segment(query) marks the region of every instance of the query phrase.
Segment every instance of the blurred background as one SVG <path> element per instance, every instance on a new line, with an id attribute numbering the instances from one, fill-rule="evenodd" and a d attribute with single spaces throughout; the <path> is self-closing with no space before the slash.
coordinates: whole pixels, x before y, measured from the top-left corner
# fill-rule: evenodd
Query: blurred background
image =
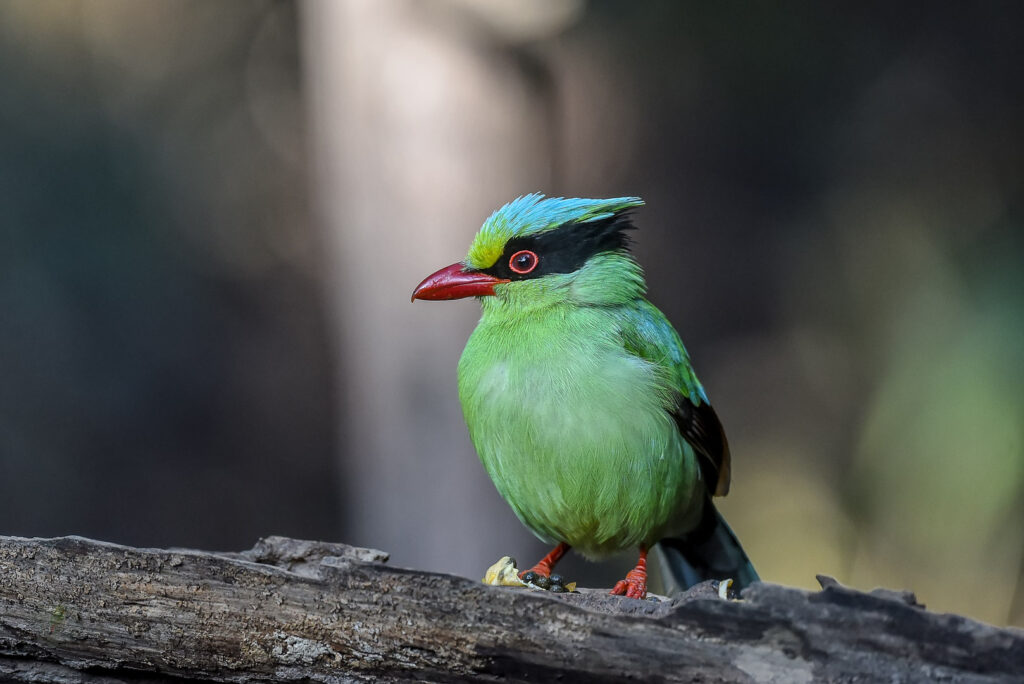
<path id="1" fill-rule="evenodd" d="M 963 4 L 610 2 L 594 0 L 344 0 L 294 3 L 251 0 L 4 0 L 0 10 L 0 535 L 84 535 L 133 545 L 241 549 L 272 533 L 384 548 L 398 565 L 477 576 L 502 554 L 530 565 L 546 551 L 502 503 L 472 451 L 456 397 L 455 363 L 480 311 L 475 301 L 409 304 L 409 292 L 423 276 L 462 257 L 478 225 L 497 206 L 526 191 L 571 196 L 642 195 L 635 250 L 647 271 L 651 298 L 677 326 L 730 437 L 734 461 L 733 492 L 720 506 L 766 580 L 810 588 L 819 572 L 859 588 L 910 588 L 928 607 L 1024 626 L 1024 55 L 1019 37 L 1024 5 L 1012 2 Z M 570 559 L 563 574 L 591 585 L 610 584 L 633 564 L 631 554 L 603 565 Z"/>

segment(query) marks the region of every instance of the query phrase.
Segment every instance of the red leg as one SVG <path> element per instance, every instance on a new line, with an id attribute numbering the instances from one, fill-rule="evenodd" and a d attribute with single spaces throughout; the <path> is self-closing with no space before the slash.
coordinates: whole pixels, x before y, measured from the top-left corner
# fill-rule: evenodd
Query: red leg
<path id="1" fill-rule="evenodd" d="M 545 577 L 550 577 L 552 570 L 557 563 L 565 554 L 571 548 L 567 543 L 561 542 L 531 569 L 520 573 L 521 578 L 529 572 L 533 572 Z"/>
<path id="2" fill-rule="evenodd" d="M 627 574 L 625 579 L 618 582 L 610 592 L 613 595 L 623 595 L 630 598 L 641 599 L 645 599 L 647 594 L 646 589 L 647 574 L 646 567 L 647 549 L 640 546 L 639 553 L 639 558 L 636 567 Z"/>

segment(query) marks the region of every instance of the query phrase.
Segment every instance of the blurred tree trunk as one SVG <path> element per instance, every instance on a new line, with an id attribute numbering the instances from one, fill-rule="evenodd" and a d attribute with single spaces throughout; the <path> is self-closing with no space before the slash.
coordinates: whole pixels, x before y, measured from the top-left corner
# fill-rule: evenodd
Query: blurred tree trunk
<path id="1" fill-rule="evenodd" d="M 476 302 L 409 304 L 410 291 L 425 275 L 462 258 L 477 227 L 494 208 L 514 195 L 551 187 L 550 93 L 537 85 L 538 76 L 483 16 L 467 10 L 468 3 L 347 0 L 302 5 L 307 83 L 313 122 L 312 140 L 320 216 L 330 247 L 326 259 L 336 347 L 340 353 L 338 378 L 346 540 L 391 547 L 402 564 L 476 575 L 507 548 L 520 548 L 529 538 L 496 494 L 474 454 L 462 420 L 456 392 L 456 361 L 478 315 Z M 531 8 L 544 15 L 564 2 Z"/>

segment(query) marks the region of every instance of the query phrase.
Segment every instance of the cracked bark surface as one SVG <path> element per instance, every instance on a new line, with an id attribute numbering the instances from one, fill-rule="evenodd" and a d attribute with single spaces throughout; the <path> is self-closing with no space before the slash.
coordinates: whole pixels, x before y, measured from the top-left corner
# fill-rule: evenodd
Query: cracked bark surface
<path id="1" fill-rule="evenodd" d="M 40 682 L 273 681 L 353 682 L 409 679 L 435 681 L 553 680 L 570 681 L 826 681 L 983 682 L 1024 680 L 1024 630 L 1000 629 L 959 616 L 927 612 L 907 592 L 857 592 L 822 577 L 823 591 L 811 592 L 764 583 L 752 586 L 739 602 L 719 599 L 709 582 L 672 601 L 637 601 L 599 593 L 557 594 L 521 589 L 489 587 L 461 577 L 389 567 L 382 551 L 270 536 L 246 552 L 230 553 L 132 548 L 75 537 L 33 539 L 0 536 L 0 679 Z"/>

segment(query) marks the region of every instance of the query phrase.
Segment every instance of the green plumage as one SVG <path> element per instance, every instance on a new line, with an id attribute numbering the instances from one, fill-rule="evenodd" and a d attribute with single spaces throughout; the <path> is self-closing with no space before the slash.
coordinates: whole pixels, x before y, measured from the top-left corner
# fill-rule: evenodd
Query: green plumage
<path id="1" fill-rule="evenodd" d="M 717 472 L 728 478 L 728 452 L 716 417 L 710 431 L 718 430 L 717 455 L 689 433 L 703 435 L 709 427 L 696 422 L 688 432 L 685 416 L 714 415 L 677 333 L 661 312 L 646 300 L 643 273 L 626 248 L 625 231 L 631 228 L 626 211 L 643 203 L 637 197 L 602 200 L 545 199 L 533 194 L 510 203 L 491 216 L 479 232 L 462 267 L 469 273 L 497 274 L 492 296 L 480 297 L 483 313 L 463 352 L 458 369 L 459 395 L 473 444 L 498 490 L 526 526 L 548 543 L 565 542 L 591 558 L 637 547 L 647 548 L 665 537 L 681 537 L 705 524 L 713 534 L 732 533 L 718 531 L 709 497 L 719 486 Z M 532 273 L 521 274 L 508 266 L 525 249 L 540 259 Z"/>
<path id="2" fill-rule="evenodd" d="M 496 287 L 496 298 L 485 300 L 483 317 L 466 346 L 459 365 L 459 390 L 466 422 L 481 460 L 501 494 L 528 528 L 549 543 L 564 541 L 592 558 L 655 541 L 693 528 L 704 497 L 695 453 L 682 437 L 671 414 L 680 391 L 700 392 L 686 387 L 682 378 L 693 379 L 685 367 L 685 351 L 661 314 L 643 299 L 606 305 L 580 304 L 567 292 L 549 292 L 537 306 L 511 311 Z"/>

